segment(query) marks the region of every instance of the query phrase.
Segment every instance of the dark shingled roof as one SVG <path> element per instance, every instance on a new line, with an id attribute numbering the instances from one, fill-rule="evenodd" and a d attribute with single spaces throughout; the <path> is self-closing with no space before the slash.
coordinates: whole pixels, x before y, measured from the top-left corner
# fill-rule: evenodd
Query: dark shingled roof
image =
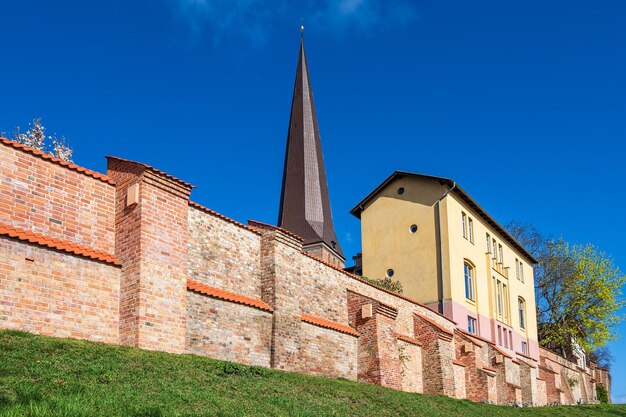
<path id="1" fill-rule="evenodd" d="M 305 245 L 319 242 L 323 242 L 341 257 L 345 259 L 334 230 L 318 125 L 312 90 L 310 82 L 303 41 L 301 41 L 291 112 L 286 152 L 278 222 L 278 226 L 302 237 Z"/>

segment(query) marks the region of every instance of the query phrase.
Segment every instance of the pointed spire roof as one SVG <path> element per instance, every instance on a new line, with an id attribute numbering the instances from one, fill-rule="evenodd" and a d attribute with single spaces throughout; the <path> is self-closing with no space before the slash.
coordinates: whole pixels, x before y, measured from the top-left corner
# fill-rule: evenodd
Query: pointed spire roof
<path id="1" fill-rule="evenodd" d="M 334 230 L 317 118 L 307 64 L 303 38 L 301 38 L 299 58 L 297 68 L 288 134 L 279 214 L 278 226 L 304 237 L 304 246 L 323 242 L 343 259 L 345 259 Z"/>

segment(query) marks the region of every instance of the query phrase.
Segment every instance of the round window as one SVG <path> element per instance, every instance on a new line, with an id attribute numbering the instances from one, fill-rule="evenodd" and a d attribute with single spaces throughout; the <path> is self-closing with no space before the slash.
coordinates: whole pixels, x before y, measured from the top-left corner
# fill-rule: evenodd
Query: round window
<path id="1" fill-rule="evenodd" d="M 403 195 L 405 191 L 404 187 L 399 187 L 397 191 L 398 195 Z"/>
<path id="2" fill-rule="evenodd" d="M 386 273 L 386 276 L 389 278 L 393 277 L 394 273 L 394 270 L 392 269 L 388 269 Z"/>
<path id="3" fill-rule="evenodd" d="M 410 226 L 410 232 L 412 233 L 416 233 L 418 229 L 418 226 L 414 224 Z"/>

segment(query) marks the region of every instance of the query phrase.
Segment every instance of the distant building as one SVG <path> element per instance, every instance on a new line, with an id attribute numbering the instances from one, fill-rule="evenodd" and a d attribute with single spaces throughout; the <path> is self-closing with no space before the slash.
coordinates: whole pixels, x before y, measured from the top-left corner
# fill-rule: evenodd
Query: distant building
<path id="1" fill-rule="evenodd" d="M 397 171 L 389 177 L 350 212 L 362 221 L 362 261 L 363 275 L 372 278 L 392 277 L 402 283 L 405 295 L 423 303 L 454 321 L 464 330 L 488 340 L 506 350 L 539 359 L 534 289 L 533 266 L 536 261 L 523 247 L 452 179 Z"/>

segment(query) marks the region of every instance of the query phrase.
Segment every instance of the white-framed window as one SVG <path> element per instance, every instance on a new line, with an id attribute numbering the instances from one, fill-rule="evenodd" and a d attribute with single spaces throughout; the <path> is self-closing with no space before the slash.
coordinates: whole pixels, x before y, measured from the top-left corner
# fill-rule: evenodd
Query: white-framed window
<path id="1" fill-rule="evenodd" d="M 528 345 L 526 341 L 522 341 L 521 343 L 521 347 L 522 353 L 523 354 L 527 355 L 528 353 Z"/>
<path id="2" fill-rule="evenodd" d="M 474 289 L 475 282 L 475 278 L 474 276 L 475 272 L 473 266 L 466 261 L 464 264 L 464 272 L 465 290 L 465 294 L 466 298 L 472 301 L 475 301 L 475 287 Z"/>
<path id="3" fill-rule="evenodd" d="M 526 327 L 526 316 L 525 312 L 526 312 L 525 300 L 521 297 L 519 297 L 518 300 L 519 321 L 519 324 L 521 329 L 525 329 Z"/>
<path id="4" fill-rule="evenodd" d="M 523 264 L 520 260 L 519 265 L 519 280 L 522 282 L 524 282 L 524 273 Z"/>
<path id="5" fill-rule="evenodd" d="M 487 253 L 491 253 L 492 252 L 491 243 L 491 239 L 489 233 L 486 233 L 486 249 Z"/>
<path id="6" fill-rule="evenodd" d="M 492 259 L 493 258 L 495 261 L 497 258 L 497 244 L 495 239 L 492 239 L 493 253 Z"/>
<path id="7" fill-rule="evenodd" d="M 516 257 L 515 259 L 516 277 L 519 281 L 520 278 L 519 267 L 519 261 Z"/>
<path id="8" fill-rule="evenodd" d="M 469 241 L 472 243 L 474 243 L 474 233 L 473 222 L 472 218 L 468 218 L 469 237 Z"/>
<path id="9" fill-rule="evenodd" d="M 468 321 L 468 332 L 473 334 L 477 334 L 477 322 L 475 318 L 471 316 L 469 316 L 467 317 Z"/>
<path id="10" fill-rule="evenodd" d="M 499 263 L 502 264 L 503 264 L 503 248 L 501 244 L 498 245 L 498 249 Z"/>
<path id="11" fill-rule="evenodd" d="M 503 284 L 502 287 L 503 308 L 503 321 L 507 323 L 509 322 L 508 318 L 509 318 L 508 314 L 509 310 L 509 305 L 508 288 L 506 284 Z"/>
<path id="12" fill-rule="evenodd" d="M 463 237 L 467 239 L 467 216 L 465 212 L 463 212 L 461 213 L 462 221 L 462 233 Z"/>
<path id="13" fill-rule="evenodd" d="M 502 317 L 503 313 L 503 309 L 502 290 L 502 284 L 498 279 L 496 282 L 496 301 L 497 313 L 498 317 Z"/>

